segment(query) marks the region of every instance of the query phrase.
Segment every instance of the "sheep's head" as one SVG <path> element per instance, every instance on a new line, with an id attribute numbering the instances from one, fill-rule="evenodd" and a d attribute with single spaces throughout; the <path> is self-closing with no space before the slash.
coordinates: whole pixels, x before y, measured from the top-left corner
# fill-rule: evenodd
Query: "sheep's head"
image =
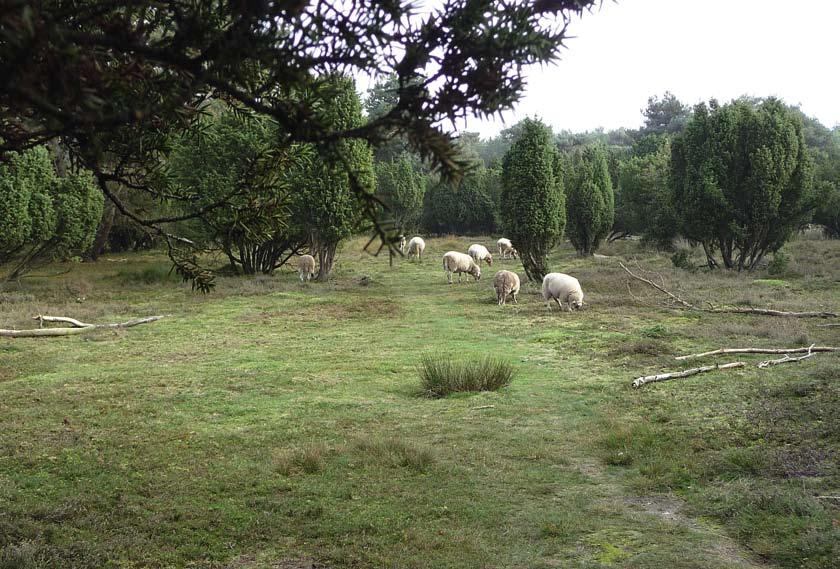
<path id="1" fill-rule="evenodd" d="M 518 259 L 519 257 L 518 251 L 514 248 L 512 248 L 511 251 L 511 253 L 514 259 Z"/>
<path id="2" fill-rule="evenodd" d="M 582 309 L 584 303 L 583 300 L 583 293 L 578 291 L 574 291 L 569 294 L 568 301 L 572 307 L 578 310 Z"/>
<path id="3" fill-rule="evenodd" d="M 486 260 L 488 264 L 488 266 L 492 266 L 492 260 L 493 262 L 492 255 L 488 253 Z"/>
<path id="4" fill-rule="evenodd" d="M 480 280 L 481 276 L 481 271 L 480 266 L 474 263 L 473 264 L 473 265 L 470 272 L 476 281 Z"/>

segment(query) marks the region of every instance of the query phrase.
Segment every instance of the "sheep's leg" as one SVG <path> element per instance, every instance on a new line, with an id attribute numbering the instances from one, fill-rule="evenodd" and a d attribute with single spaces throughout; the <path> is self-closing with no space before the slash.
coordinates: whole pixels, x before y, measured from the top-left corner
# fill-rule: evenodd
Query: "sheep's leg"
<path id="1" fill-rule="evenodd" d="M 452 285 L 452 272 L 448 270 L 446 271 L 448 283 L 450 285 Z"/>
<path id="2" fill-rule="evenodd" d="M 518 304 L 516 297 L 516 294 L 514 293 L 512 293 L 512 297 L 515 304 Z"/>

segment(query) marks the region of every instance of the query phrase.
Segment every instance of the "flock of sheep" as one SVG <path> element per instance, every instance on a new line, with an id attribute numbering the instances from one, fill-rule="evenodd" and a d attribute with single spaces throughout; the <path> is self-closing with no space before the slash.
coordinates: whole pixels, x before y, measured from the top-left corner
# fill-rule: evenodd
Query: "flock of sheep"
<path id="1" fill-rule="evenodd" d="M 550 311 L 551 301 L 556 301 L 562 311 L 565 303 L 569 311 L 583 308 L 583 294 L 579 281 L 574 277 L 561 273 L 550 273 L 544 276 L 542 284 L 542 295 Z M 486 262 L 488 266 L 492 266 L 493 259 L 489 250 L 484 245 L 474 244 L 469 247 L 467 254 L 456 251 L 449 251 L 443 255 L 443 268 L 446 273 L 448 282 L 451 286 L 453 273 L 457 273 L 459 284 L 463 273 L 471 275 L 477 282 L 481 277 L 481 263 Z M 520 279 L 516 273 L 501 269 L 494 276 L 493 284 L 499 305 L 505 305 L 508 296 L 517 304 L 516 296 L 520 289 Z M 415 258 L 421 261 L 425 246 L 425 241 L 417 235 L 406 243 L 405 236 L 400 236 L 399 249 L 410 259 Z M 305 282 L 315 276 L 315 259 L 310 255 L 302 255 L 297 262 L 300 281 Z M 517 259 L 518 253 L 509 239 L 502 238 L 497 241 L 499 254 L 502 259 L 510 258 Z"/>

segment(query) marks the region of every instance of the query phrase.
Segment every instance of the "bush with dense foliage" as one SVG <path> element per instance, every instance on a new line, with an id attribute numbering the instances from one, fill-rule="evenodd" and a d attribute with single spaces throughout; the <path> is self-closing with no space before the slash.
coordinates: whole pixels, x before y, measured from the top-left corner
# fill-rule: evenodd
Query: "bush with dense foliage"
<path id="1" fill-rule="evenodd" d="M 624 233 L 642 236 L 645 242 L 650 243 L 660 248 L 669 249 L 678 234 L 678 224 L 672 201 L 669 183 L 670 144 L 666 142 L 658 152 L 629 158 L 620 164 L 619 183 L 616 199 L 614 228 L 620 228 Z"/>
<path id="2" fill-rule="evenodd" d="M 416 156 L 408 152 L 402 152 L 395 159 L 376 161 L 375 165 L 377 193 L 387 207 L 397 230 L 403 234 L 416 231 L 419 225 L 423 211 L 423 200 L 426 189 L 426 177 L 422 167 Z"/>
<path id="3" fill-rule="evenodd" d="M 302 162 L 305 157 L 300 146 L 276 150 L 277 126 L 273 121 L 238 110 L 227 109 L 222 104 L 211 107 L 200 128 L 189 132 L 176 143 L 170 164 L 174 179 L 187 196 L 191 195 L 198 206 L 203 209 L 218 202 L 222 205 L 205 210 L 200 218 L 205 230 L 189 229 L 182 232 L 210 247 L 218 247 L 225 253 L 234 271 L 249 274 L 259 272 L 270 274 L 303 246 L 305 240 L 290 228 L 290 185 L 284 171 Z"/>
<path id="4" fill-rule="evenodd" d="M 803 135 L 801 118 L 775 98 L 757 102 L 742 99 L 723 106 L 699 104 L 682 134 L 676 137 L 672 145 L 671 173 L 673 186 L 673 200 L 684 237 L 703 245 L 710 266 L 716 266 L 718 254 L 726 268 L 752 271 L 768 252 L 775 252 L 785 243 L 793 232 L 811 217 L 811 164 Z"/>
<path id="5" fill-rule="evenodd" d="M 614 193 L 608 168 L 605 149 L 599 144 L 594 144 L 572 154 L 565 176 L 567 221 L 566 233 L 579 255 L 590 256 L 596 251 L 613 226 L 614 216 Z"/>
<path id="6" fill-rule="evenodd" d="M 92 242 L 102 213 L 103 199 L 89 172 L 84 171 L 69 173 L 62 178 L 56 175 L 49 153 L 45 147 L 37 147 L 21 153 L 12 153 L 7 164 L 0 165 L 0 195 L 4 196 L 0 204 L 0 264 L 11 266 L 6 278 L 15 279 L 39 264 L 53 260 L 63 260 L 86 251 Z"/>
<path id="7" fill-rule="evenodd" d="M 474 167 L 457 183 L 441 180 L 431 183 L 424 197 L 423 226 L 426 232 L 433 234 L 460 234 L 464 235 L 487 234 L 495 232 L 497 226 L 496 217 L 496 205 L 488 191 L 488 182 L 492 181 L 492 177 L 481 164 L 475 163 Z"/>

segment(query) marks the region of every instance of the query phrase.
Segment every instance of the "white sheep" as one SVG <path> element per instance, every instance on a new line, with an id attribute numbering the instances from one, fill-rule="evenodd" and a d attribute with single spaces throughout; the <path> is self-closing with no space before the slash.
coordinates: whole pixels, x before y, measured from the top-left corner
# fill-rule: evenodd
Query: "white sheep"
<path id="1" fill-rule="evenodd" d="M 515 304 L 518 304 L 516 297 L 520 290 L 520 280 L 517 274 L 513 272 L 505 270 L 500 270 L 495 274 L 493 283 L 499 305 L 505 305 L 507 297 L 511 296 Z"/>
<path id="2" fill-rule="evenodd" d="M 459 284 L 461 281 L 461 277 L 462 273 L 467 273 L 473 276 L 477 282 L 481 276 L 481 270 L 479 265 L 468 255 L 455 251 L 449 251 L 443 257 L 443 266 L 444 270 L 447 274 L 448 283 L 452 285 L 452 273 L 457 273 L 459 276 Z"/>
<path id="3" fill-rule="evenodd" d="M 478 244 L 472 244 L 468 249 L 468 253 L 473 259 L 476 263 L 480 265 L 482 260 L 485 260 L 487 262 L 488 266 L 492 266 L 492 256 L 489 251 L 485 246 Z"/>
<path id="4" fill-rule="evenodd" d="M 406 243 L 406 238 L 403 234 L 399 235 L 399 248 L 401 252 L 401 253 L 405 253 Z"/>
<path id="5" fill-rule="evenodd" d="M 314 277 L 316 264 L 314 256 L 308 255 L 302 255 L 298 260 L 298 271 L 301 282 L 305 282 Z"/>
<path id="6" fill-rule="evenodd" d="M 413 256 L 417 256 L 418 260 L 422 260 L 422 254 L 425 248 L 425 242 L 420 236 L 414 236 L 408 243 L 408 251 L 407 256 L 409 259 Z"/>
<path id="7" fill-rule="evenodd" d="M 551 301 L 555 300 L 562 311 L 564 302 L 568 304 L 568 310 L 571 312 L 573 308 L 581 309 L 583 305 L 583 293 L 579 281 L 574 277 L 561 273 L 550 273 L 544 276 L 542 287 L 542 295 L 549 310 L 551 310 Z"/>
<path id="8" fill-rule="evenodd" d="M 509 239 L 505 238 L 500 238 L 497 242 L 499 252 L 500 256 L 504 259 L 511 255 L 513 259 L 518 259 L 518 251 L 513 247 L 512 243 Z"/>

